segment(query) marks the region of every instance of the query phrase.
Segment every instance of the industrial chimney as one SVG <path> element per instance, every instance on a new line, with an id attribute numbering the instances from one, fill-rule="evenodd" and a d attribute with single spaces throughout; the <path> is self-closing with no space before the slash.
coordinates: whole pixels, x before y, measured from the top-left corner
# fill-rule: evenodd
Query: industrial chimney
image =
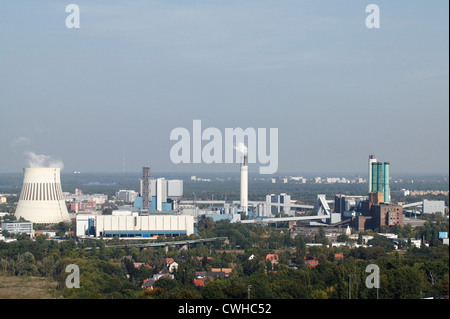
<path id="1" fill-rule="evenodd" d="M 247 154 L 245 153 L 242 160 L 240 173 L 241 171 L 241 179 L 240 200 L 241 210 L 246 216 L 248 212 L 248 161 Z"/>
<path id="2" fill-rule="evenodd" d="M 24 174 L 23 185 L 18 204 L 15 213 L 17 219 L 22 217 L 26 220 L 36 223 L 57 223 L 70 221 L 70 219 L 64 198 L 62 192 L 60 177 L 60 168 L 24 168 Z"/>

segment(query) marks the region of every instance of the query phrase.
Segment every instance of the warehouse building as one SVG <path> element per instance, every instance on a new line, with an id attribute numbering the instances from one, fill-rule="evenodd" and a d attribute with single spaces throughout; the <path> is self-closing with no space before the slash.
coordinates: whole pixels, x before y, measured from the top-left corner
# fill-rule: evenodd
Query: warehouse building
<path id="1" fill-rule="evenodd" d="M 123 216 L 102 215 L 96 216 L 95 227 L 95 231 L 96 237 L 111 237 L 117 235 L 123 237 L 148 237 L 156 235 L 172 236 L 179 235 L 190 235 L 194 233 L 194 221 L 193 216 L 185 215 L 180 215 L 176 216 L 170 215 L 156 215 L 134 216 Z"/>
<path id="2" fill-rule="evenodd" d="M 140 216 L 104 215 L 87 215 L 77 215 L 76 223 L 77 227 L 76 232 L 77 236 L 81 237 L 85 236 L 106 237 L 111 237 L 115 236 L 124 237 L 148 237 L 158 235 L 170 236 L 185 235 L 190 235 L 194 233 L 194 220 L 193 216 L 185 215 L 156 215 L 156 214 Z"/>

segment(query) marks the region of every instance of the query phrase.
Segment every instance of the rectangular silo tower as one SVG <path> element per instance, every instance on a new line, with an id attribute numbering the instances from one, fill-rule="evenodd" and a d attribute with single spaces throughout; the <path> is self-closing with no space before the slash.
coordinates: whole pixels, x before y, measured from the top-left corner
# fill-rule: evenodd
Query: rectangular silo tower
<path id="1" fill-rule="evenodd" d="M 369 155 L 369 170 L 368 175 L 369 189 L 369 193 L 370 193 L 375 190 L 372 187 L 373 180 L 372 179 L 372 163 L 376 163 L 377 161 L 375 157 L 375 155 Z"/>
<path id="2" fill-rule="evenodd" d="M 377 190 L 377 182 L 378 178 L 377 171 L 378 173 L 377 166 L 377 162 L 374 162 L 371 164 L 372 168 L 372 192 L 378 191 Z"/>
<path id="3" fill-rule="evenodd" d="M 383 163 L 379 162 L 377 162 L 377 192 L 383 192 Z"/>
<path id="4" fill-rule="evenodd" d="M 384 201 L 385 203 L 389 203 L 390 201 L 390 197 L 389 178 L 389 162 L 384 162 Z"/>

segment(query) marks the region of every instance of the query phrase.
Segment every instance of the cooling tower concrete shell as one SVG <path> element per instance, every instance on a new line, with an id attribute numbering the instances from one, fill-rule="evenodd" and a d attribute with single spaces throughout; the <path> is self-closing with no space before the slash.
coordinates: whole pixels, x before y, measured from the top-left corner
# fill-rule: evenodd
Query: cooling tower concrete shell
<path id="1" fill-rule="evenodd" d="M 24 168 L 24 174 L 23 185 L 18 204 L 15 213 L 17 220 L 21 217 L 34 223 L 56 223 L 70 221 L 69 215 L 62 192 L 60 177 L 60 168 Z"/>

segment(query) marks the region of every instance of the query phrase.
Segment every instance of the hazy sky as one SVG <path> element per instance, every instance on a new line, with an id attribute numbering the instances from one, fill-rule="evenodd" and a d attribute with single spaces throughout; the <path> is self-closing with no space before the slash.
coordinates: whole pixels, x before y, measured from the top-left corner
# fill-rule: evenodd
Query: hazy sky
<path id="1" fill-rule="evenodd" d="M 27 154 L 33 154 L 48 162 L 63 161 L 65 171 L 122 172 L 124 160 L 126 172 L 137 172 L 145 165 L 150 165 L 154 171 L 236 171 L 238 164 L 172 164 L 169 153 L 175 142 L 168 139 L 173 128 L 183 127 L 192 132 L 193 119 L 201 120 L 203 128 L 279 128 L 278 172 L 366 172 L 368 154 L 375 154 L 378 159 L 391 162 L 391 173 L 411 172 L 449 173 L 449 32 L 448 1 L 260 0 L 80 1 L 24 1 L 2 0 L 0 5 L 0 172 L 20 172 L 27 164 Z M 66 29 L 66 5 L 76 3 L 80 9 L 80 29 Z M 366 28 L 366 6 L 373 3 L 380 7 L 380 29 Z"/>

